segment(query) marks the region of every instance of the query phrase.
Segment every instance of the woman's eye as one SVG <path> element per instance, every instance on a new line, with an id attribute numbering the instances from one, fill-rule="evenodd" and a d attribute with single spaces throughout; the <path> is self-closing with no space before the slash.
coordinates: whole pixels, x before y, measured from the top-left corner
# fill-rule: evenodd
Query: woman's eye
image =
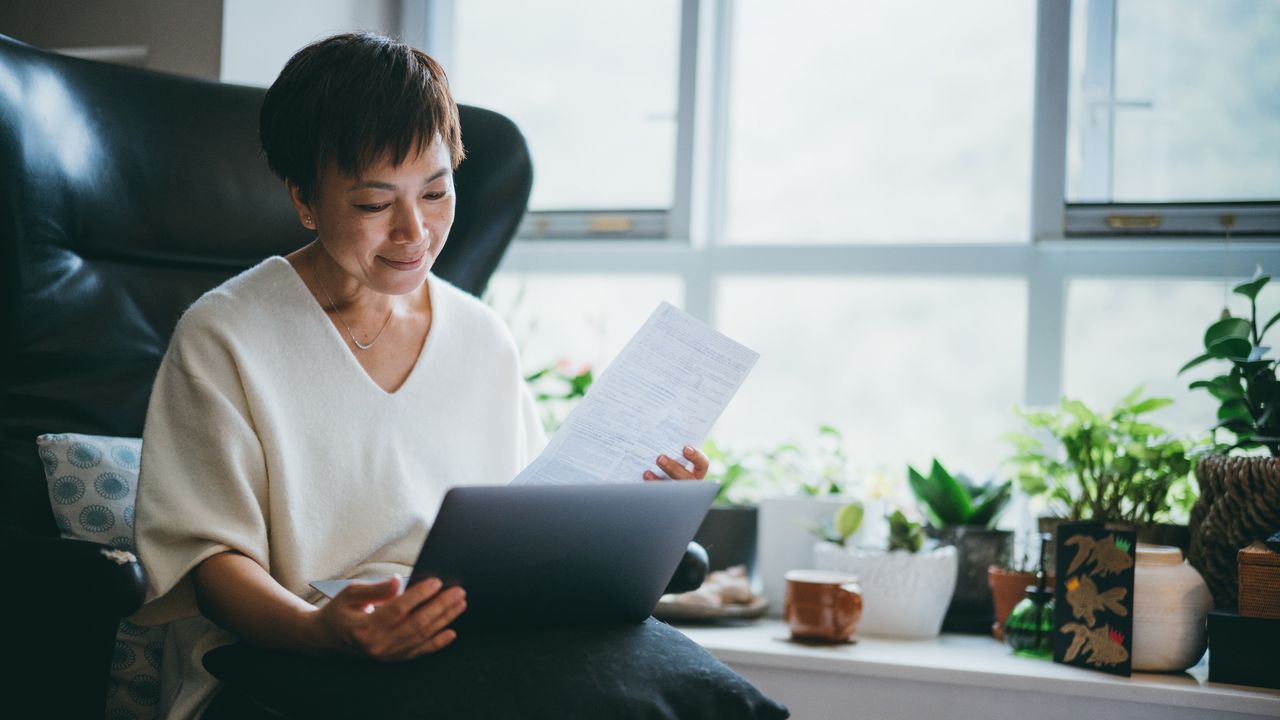
<path id="1" fill-rule="evenodd" d="M 447 193 L 443 192 L 434 192 L 432 193 L 428 193 L 422 197 L 426 199 L 431 200 L 437 200 L 445 197 Z"/>
<path id="2" fill-rule="evenodd" d="M 369 205 L 358 205 L 359 208 L 367 212 L 378 212 L 390 206 L 388 202 L 383 204 Z"/>

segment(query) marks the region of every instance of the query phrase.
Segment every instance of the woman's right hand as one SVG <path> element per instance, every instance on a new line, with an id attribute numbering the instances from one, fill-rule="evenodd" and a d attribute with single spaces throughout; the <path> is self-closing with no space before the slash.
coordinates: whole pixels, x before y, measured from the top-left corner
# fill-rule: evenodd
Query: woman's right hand
<path id="1" fill-rule="evenodd" d="M 398 575 L 379 583 L 352 583 L 315 613 L 315 620 L 331 646 L 345 653 L 386 662 L 404 661 L 443 649 L 456 638 L 456 632 L 446 627 L 466 609 L 465 593 L 460 586 L 442 590 L 442 583 L 437 578 L 428 578 L 401 591 L 403 581 Z"/>

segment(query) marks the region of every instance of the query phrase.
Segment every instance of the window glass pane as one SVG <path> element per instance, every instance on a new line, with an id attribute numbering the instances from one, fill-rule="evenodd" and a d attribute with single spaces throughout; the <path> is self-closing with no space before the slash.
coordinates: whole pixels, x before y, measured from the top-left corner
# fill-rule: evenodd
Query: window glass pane
<path id="1" fill-rule="evenodd" d="M 1064 366 L 1064 393 L 1093 407 L 1107 409 L 1140 383 L 1145 385 L 1148 394 L 1175 399 L 1175 404 L 1152 413 L 1151 419 L 1173 431 L 1201 438 L 1216 421 L 1217 402 L 1202 390 L 1190 391 L 1187 386 L 1194 380 L 1207 379 L 1226 370 L 1226 363 L 1207 363 L 1178 376 L 1180 367 L 1204 352 L 1203 337 L 1208 326 L 1219 318 L 1224 304 L 1224 283 L 1220 280 L 1108 279 L 1075 280 L 1069 284 Z M 1280 309 L 1280 288 L 1266 287 L 1259 296 L 1260 325 Z M 1228 305 L 1233 315 L 1248 318 L 1249 309 L 1247 299 L 1231 293 Z M 1230 287 L 1242 280 L 1231 280 Z"/>
<path id="2" fill-rule="evenodd" d="M 677 0 L 550 0 L 539 2 L 513 2 L 509 0 L 468 0 L 454 3 L 453 61 L 447 71 L 459 102 L 491 108 L 509 116 L 525 133 L 534 159 L 535 179 L 531 203 L 532 210 L 631 209 L 669 208 L 673 200 L 680 9 Z"/>
<path id="3" fill-rule="evenodd" d="M 678 307 L 683 305 L 683 281 L 675 275 L 588 275 L 524 274 L 501 272 L 495 275 L 485 296 L 486 300 L 506 321 L 517 341 L 526 374 L 563 362 L 575 368 L 588 364 L 598 372 L 612 360 L 663 299 Z"/>
<path id="4" fill-rule="evenodd" d="M 1166 202 L 1279 199 L 1280 191 L 1280 3 L 1275 0 L 1115 0 L 1113 30 L 1106 21 L 1107 3 L 1080 1 L 1073 22 L 1072 102 L 1068 197 L 1069 201 Z M 1089 54 L 1090 33 L 1104 34 L 1114 32 L 1113 56 Z M 1107 63 L 1112 60 L 1113 93 L 1106 93 Z M 1104 13 L 1091 23 L 1089 14 Z"/>
<path id="5" fill-rule="evenodd" d="M 1009 450 L 999 438 L 1015 426 L 1011 408 L 1022 398 L 1025 336 L 1025 283 L 1020 280 L 751 278 L 726 279 L 719 284 L 717 305 L 721 330 L 762 354 L 754 370 L 712 433 L 720 444 L 743 451 L 772 448 L 781 443 L 813 437 L 824 422 L 840 430 L 857 469 L 902 480 L 907 462 L 926 464 L 935 456 L 951 469 L 968 471 L 981 478 L 993 474 Z"/>
<path id="6" fill-rule="evenodd" d="M 733 43 L 725 230 L 732 243 L 784 242 L 1025 241 L 1029 233 L 1029 185 L 1036 3 L 1023 0 L 980 0 L 962 3 L 857 0 L 838 3 L 813 0 L 781 3 L 758 1 L 733 4 Z"/>

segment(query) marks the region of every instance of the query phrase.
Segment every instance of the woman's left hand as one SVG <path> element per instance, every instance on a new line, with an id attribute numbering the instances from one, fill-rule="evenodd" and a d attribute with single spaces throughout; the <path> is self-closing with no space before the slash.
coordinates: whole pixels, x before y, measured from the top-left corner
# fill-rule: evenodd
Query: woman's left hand
<path id="1" fill-rule="evenodd" d="M 665 454 L 659 456 L 656 460 L 658 467 L 666 475 L 659 475 L 647 469 L 644 473 L 644 480 L 653 481 L 666 479 L 679 480 L 701 480 L 705 478 L 708 470 L 709 460 L 702 452 L 690 446 L 686 446 L 683 450 L 685 461 L 678 461 L 673 459 Z M 692 470 L 687 466 L 686 462 L 692 463 Z"/>

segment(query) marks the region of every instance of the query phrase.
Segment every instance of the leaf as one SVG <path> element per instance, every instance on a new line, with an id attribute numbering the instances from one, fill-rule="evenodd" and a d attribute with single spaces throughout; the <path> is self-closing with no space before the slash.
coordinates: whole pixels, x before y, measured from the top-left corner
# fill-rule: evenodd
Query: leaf
<path id="1" fill-rule="evenodd" d="M 1003 483 L 988 489 L 975 508 L 969 519 L 969 524 L 990 527 L 997 519 L 1011 498 L 1012 488 L 1012 481 L 1008 480 Z"/>
<path id="2" fill-rule="evenodd" d="M 1278 312 L 1270 318 L 1266 323 L 1261 331 L 1259 336 L 1260 338 L 1275 324 L 1280 320 L 1280 312 Z"/>
<path id="3" fill-rule="evenodd" d="M 1211 353 L 1206 353 L 1197 357 L 1186 364 L 1180 369 L 1177 374 L 1180 375 L 1187 370 L 1188 370 L 1216 357 L 1216 356 Z"/>
<path id="4" fill-rule="evenodd" d="M 861 503 L 856 502 L 840 506 L 834 517 L 834 529 L 842 544 L 859 529 L 863 521 L 865 510 Z"/>
<path id="5" fill-rule="evenodd" d="M 1163 398 L 1150 398 L 1130 408 L 1133 415 L 1139 415 L 1159 409 L 1174 404 L 1173 399 Z"/>
<path id="6" fill-rule="evenodd" d="M 1132 390 L 1117 403 L 1117 407 L 1127 407 L 1137 402 L 1141 396 L 1145 388 L 1144 384 L 1140 384 Z"/>
<path id="7" fill-rule="evenodd" d="M 1062 409 L 1076 418 L 1081 422 L 1095 422 L 1097 419 L 1096 415 L 1083 403 L 1078 400 L 1064 400 L 1062 404 Z"/>
<path id="8" fill-rule="evenodd" d="M 1249 339 L 1251 328 L 1249 321 L 1239 318 L 1228 318 L 1213 323 L 1206 331 L 1204 337 L 1204 346 L 1211 351 L 1213 345 L 1225 339 Z"/>
<path id="9" fill-rule="evenodd" d="M 916 470 L 912 466 L 908 466 L 908 481 L 914 495 L 921 506 L 922 511 L 930 525 L 937 528 L 947 527 L 947 523 L 935 511 L 926 495 L 931 490 L 931 481 Z"/>
<path id="10" fill-rule="evenodd" d="M 1234 337 L 1228 337 L 1219 340 L 1207 346 L 1209 353 L 1216 357 L 1230 359 L 1247 359 L 1253 347 L 1248 340 Z"/>
<path id="11" fill-rule="evenodd" d="M 824 424 L 819 427 L 818 431 L 820 435 L 826 435 L 831 436 L 838 440 L 842 440 L 842 435 L 839 430 L 830 425 Z"/>
<path id="12" fill-rule="evenodd" d="M 941 524 L 937 527 L 946 527 L 966 523 L 972 511 L 971 502 L 968 494 L 935 459 L 929 476 L 925 477 L 913 469 L 909 469 L 908 480 L 914 495 L 934 515 L 930 519 L 938 519 Z"/>
<path id="13" fill-rule="evenodd" d="M 1252 301 L 1256 299 L 1258 292 L 1269 282 L 1270 278 L 1268 275 L 1262 275 L 1250 281 L 1239 285 L 1233 288 L 1233 292 L 1244 296 L 1248 298 Z"/>
<path id="14" fill-rule="evenodd" d="M 1161 426 L 1149 423 L 1133 423 L 1126 428 L 1129 433 L 1136 436 L 1149 437 L 1158 437 L 1167 434 L 1167 430 Z"/>
<path id="15" fill-rule="evenodd" d="M 1222 404 L 1219 408 L 1217 416 L 1220 421 L 1235 419 L 1243 420 L 1252 423 L 1253 419 L 1248 407 L 1244 401 L 1240 400 L 1233 400 Z"/>
<path id="16" fill-rule="evenodd" d="M 1219 380 L 1212 381 L 1204 380 L 1192 382 L 1189 387 L 1191 389 L 1203 388 L 1208 390 L 1214 397 L 1220 400 L 1243 399 L 1245 394 L 1241 391 Z"/>
<path id="17" fill-rule="evenodd" d="M 1016 450 L 1023 452 L 1043 447 L 1041 441 L 1028 435 L 1014 432 L 1002 434 L 1001 438 L 1014 446 Z"/>

